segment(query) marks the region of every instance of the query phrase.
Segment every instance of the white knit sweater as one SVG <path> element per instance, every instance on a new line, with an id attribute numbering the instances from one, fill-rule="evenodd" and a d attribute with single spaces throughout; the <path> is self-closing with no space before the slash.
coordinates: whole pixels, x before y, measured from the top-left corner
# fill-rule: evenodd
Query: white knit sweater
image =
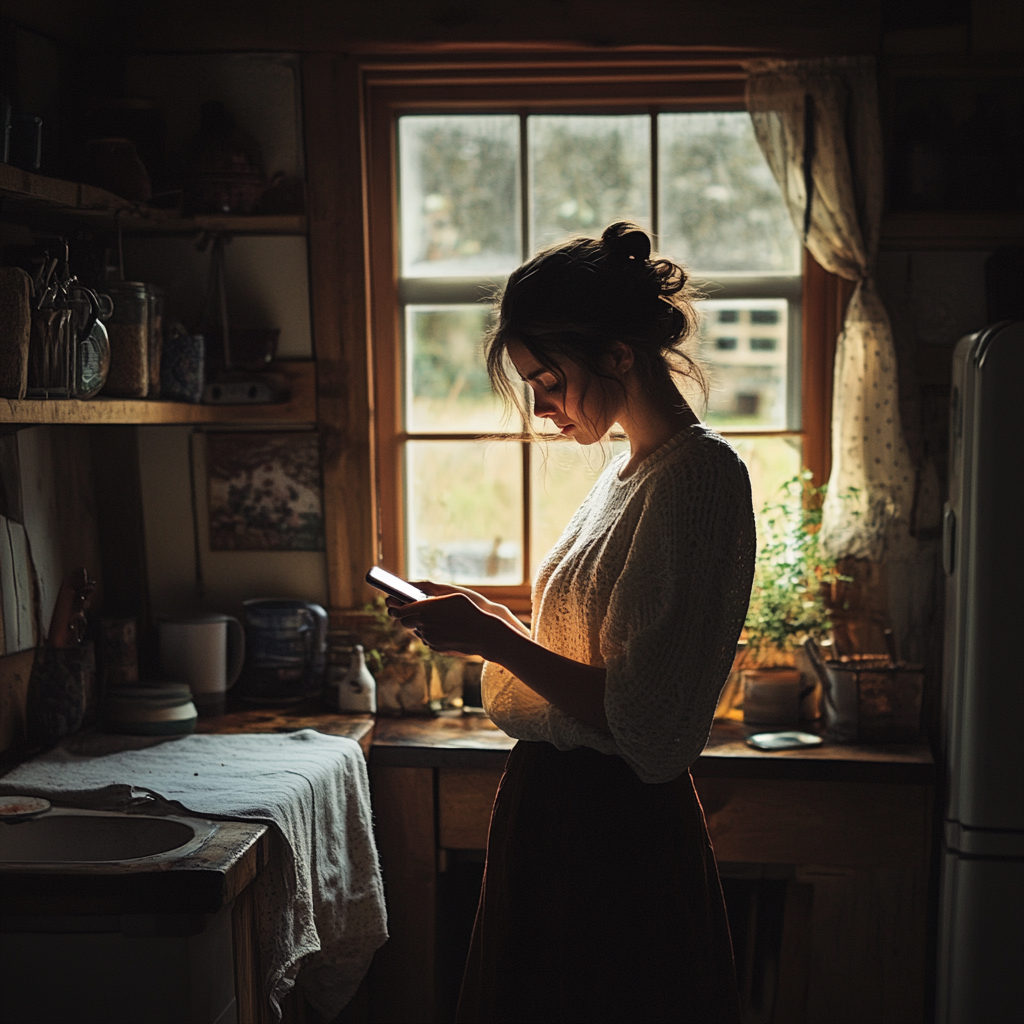
<path id="1" fill-rule="evenodd" d="M 723 438 L 702 425 L 684 428 L 643 462 L 626 481 L 618 478 L 629 453 L 616 457 L 600 477 L 539 569 L 533 592 L 533 638 L 543 646 L 576 661 L 607 668 L 605 706 L 609 733 L 578 722 L 543 699 L 503 667 L 488 662 L 483 675 L 483 704 L 494 723 L 518 739 L 548 741 L 563 751 L 582 746 L 622 757 L 645 783 L 667 782 L 684 773 L 706 745 L 718 697 L 728 675 L 749 601 L 755 550 L 755 532 L 748 472 L 736 452 Z"/>

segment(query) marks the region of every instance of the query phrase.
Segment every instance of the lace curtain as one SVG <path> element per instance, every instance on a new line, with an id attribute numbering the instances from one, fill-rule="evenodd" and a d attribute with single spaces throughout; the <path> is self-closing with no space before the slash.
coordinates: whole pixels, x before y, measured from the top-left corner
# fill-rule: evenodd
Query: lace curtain
<path id="1" fill-rule="evenodd" d="M 822 542 L 832 557 L 906 557 L 917 547 L 909 532 L 915 473 L 902 430 L 899 413 L 896 356 L 889 319 L 872 280 L 882 215 L 883 163 L 874 60 L 869 56 L 789 61 L 761 61 L 750 63 L 746 100 L 757 140 L 780 187 L 793 220 L 811 254 L 825 269 L 857 284 L 850 300 L 836 352 L 832 418 L 832 467 L 823 515 Z"/>

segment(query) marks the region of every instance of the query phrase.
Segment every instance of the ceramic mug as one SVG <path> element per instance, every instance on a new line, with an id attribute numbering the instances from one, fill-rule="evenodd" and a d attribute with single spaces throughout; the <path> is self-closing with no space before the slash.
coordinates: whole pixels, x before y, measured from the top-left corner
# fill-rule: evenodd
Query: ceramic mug
<path id="1" fill-rule="evenodd" d="M 160 619 L 159 626 L 161 662 L 161 674 L 165 680 L 186 683 L 190 688 L 200 716 L 223 714 L 226 701 L 226 691 L 238 680 L 244 660 L 245 648 L 244 632 L 240 621 L 228 615 L 214 614 L 205 616 Z"/>

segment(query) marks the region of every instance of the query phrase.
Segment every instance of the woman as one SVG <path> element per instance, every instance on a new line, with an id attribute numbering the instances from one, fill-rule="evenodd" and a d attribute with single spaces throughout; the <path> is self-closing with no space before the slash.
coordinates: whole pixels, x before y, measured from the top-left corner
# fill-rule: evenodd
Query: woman
<path id="1" fill-rule="evenodd" d="M 616 223 L 600 239 L 576 239 L 544 251 L 511 275 L 488 344 L 488 367 L 495 390 L 514 402 L 528 383 L 535 413 L 581 445 L 597 444 L 619 422 L 631 447 L 609 464 L 540 568 L 533 591 L 533 633 L 530 637 L 509 610 L 463 588 L 419 583 L 432 597 L 390 611 L 435 650 L 483 655 L 484 704 L 493 722 L 520 741 L 510 754 L 492 813 L 485 876 L 457 1019 L 466 1022 L 736 1022 L 739 1014 L 731 947 L 721 888 L 701 809 L 688 770 L 705 744 L 748 606 L 756 536 L 744 463 L 722 438 L 702 426 L 672 380 L 679 373 L 704 387 L 699 368 L 680 351 L 696 327 L 682 269 L 667 260 L 651 260 L 650 239 L 632 224 Z"/>

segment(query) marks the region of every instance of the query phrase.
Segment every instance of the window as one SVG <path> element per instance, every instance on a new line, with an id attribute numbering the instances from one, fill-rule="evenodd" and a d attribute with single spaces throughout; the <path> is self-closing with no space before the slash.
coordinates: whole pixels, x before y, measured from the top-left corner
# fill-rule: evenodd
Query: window
<path id="1" fill-rule="evenodd" d="M 370 159 L 395 169 L 384 181 L 371 169 L 371 239 L 381 236 L 373 259 L 374 343 L 378 385 L 377 431 L 383 561 L 402 573 L 492 589 L 494 595 L 524 608 L 537 566 L 613 452 L 626 444 L 614 436 L 603 452 L 556 437 L 531 440 L 522 421 L 509 422 L 488 387 L 480 343 L 490 315 L 489 298 L 511 271 L 540 248 L 575 234 L 598 234 L 611 220 L 632 219 L 654 235 L 657 251 L 683 261 L 702 290 L 703 328 L 695 346 L 710 375 L 712 389 L 705 420 L 731 438 L 750 468 L 757 504 L 800 469 L 802 458 L 801 247 L 741 104 L 714 99 L 701 111 L 698 100 L 629 106 L 606 85 L 604 98 L 555 106 L 560 88 L 516 98 L 514 87 L 476 94 L 461 87 L 398 95 L 376 108 Z"/>

